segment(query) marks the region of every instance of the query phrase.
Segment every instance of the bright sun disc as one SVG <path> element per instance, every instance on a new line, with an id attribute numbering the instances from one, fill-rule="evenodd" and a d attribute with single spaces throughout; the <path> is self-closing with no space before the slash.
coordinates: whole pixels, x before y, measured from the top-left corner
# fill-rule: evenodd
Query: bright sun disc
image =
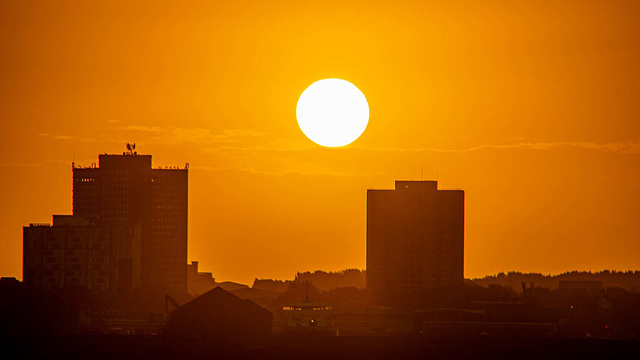
<path id="1" fill-rule="evenodd" d="M 347 81 L 339 79 L 324 79 L 313 83 L 302 93 L 298 101 L 296 112 L 299 127 L 306 136 L 317 144 L 328 147 L 339 147 L 352 143 L 363 133 L 367 126 L 369 117 L 369 108 L 364 94 L 354 85 Z"/>

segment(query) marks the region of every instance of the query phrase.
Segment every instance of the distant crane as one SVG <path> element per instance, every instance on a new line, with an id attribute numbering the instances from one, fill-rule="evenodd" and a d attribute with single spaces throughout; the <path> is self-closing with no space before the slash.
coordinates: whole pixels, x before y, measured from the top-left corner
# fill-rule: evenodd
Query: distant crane
<path id="1" fill-rule="evenodd" d="M 166 294 L 165 297 L 165 315 L 169 316 L 169 304 L 170 302 L 173 306 L 173 310 L 175 310 L 179 308 L 180 306 L 176 300 L 168 294 Z"/>

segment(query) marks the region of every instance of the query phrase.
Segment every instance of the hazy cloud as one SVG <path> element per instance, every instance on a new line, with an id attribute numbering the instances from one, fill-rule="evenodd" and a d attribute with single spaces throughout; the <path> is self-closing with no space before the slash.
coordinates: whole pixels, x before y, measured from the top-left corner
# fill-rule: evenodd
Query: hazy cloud
<path id="1" fill-rule="evenodd" d="M 491 144 L 462 149 L 448 149 L 426 148 L 380 148 L 352 147 L 352 149 L 357 150 L 389 152 L 449 152 L 453 153 L 458 152 L 470 152 L 488 149 L 517 149 L 540 150 L 547 150 L 562 147 L 570 147 L 596 151 L 620 153 L 635 154 L 640 154 L 640 142 L 609 143 L 575 142 L 521 142 L 523 143 L 500 145 Z"/>
<path id="2" fill-rule="evenodd" d="M 48 161 L 44 161 L 35 163 L 3 163 L 5 164 L 0 163 L 0 167 L 25 167 L 29 168 L 42 167 L 50 165 L 62 165 L 71 166 L 72 161 L 70 160 L 46 160 Z"/>
<path id="3" fill-rule="evenodd" d="M 430 152 L 453 153 L 473 152 L 488 149 L 514 149 L 537 150 L 547 150 L 564 147 L 570 147 L 596 151 L 633 154 L 640 154 L 640 142 L 609 143 L 575 142 L 520 142 L 522 143 L 500 145 L 494 144 L 481 145 L 468 148 L 454 149 L 432 148 L 382 148 L 372 147 L 350 146 L 344 148 L 345 151 L 397 152 Z M 206 152 L 227 151 L 257 151 L 280 152 L 294 152 L 315 151 L 322 150 L 322 147 L 313 145 L 305 146 L 248 146 L 222 145 L 222 146 L 205 149 Z"/>
<path id="4" fill-rule="evenodd" d="M 43 137 L 49 138 L 55 140 L 73 140 L 79 142 L 105 143 L 113 143 L 111 142 L 120 143 L 125 143 L 126 141 L 122 139 L 118 139 L 111 137 L 102 136 L 94 137 L 84 137 L 78 138 L 73 136 L 67 135 L 58 135 L 47 133 L 39 133 L 36 135 Z"/>
<path id="5" fill-rule="evenodd" d="M 56 135 L 48 133 L 38 133 L 37 135 L 39 136 L 51 138 L 55 140 L 70 140 L 74 138 L 73 136 L 65 135 Z"/>
<path id="6" fill-rule="evenodd" d="M 204 144 L 219 143 L 223 144 L 232 143 L 238 143 L 247 138 L 253 138 L 265 135 L 267 133 L 255 131 L 250 129 L 227 129 L 217 133 L 213 133 L 209 130 L 205 128 L 160 127 L 151 126 L 130 125 L 117 128 L 123 130 L 143 132 L 149 134 L 149 141 L 165 144 L 172 145 L 188 143 L 195 144 Z"/>
<path id="7" fill-rule="evenodd" d="M 252 174 L 276 176 L 294 175 L 311 176 L 317 176 L 321 175 L 326 176 L 335 176 L 339 177 L 344 176 L 369 176 L 378 175 L 378 173 L 350 172 L 340 172 L 328 170 L 326 171 L 311 171 L 291 170 L 277 171 L 261 170 L 250 167 L 236 166 L 238 167 L 222 167 L 198 166 L 191 166 L 190 169 L 210 171 L 213 172 L 238 171 Z"/>

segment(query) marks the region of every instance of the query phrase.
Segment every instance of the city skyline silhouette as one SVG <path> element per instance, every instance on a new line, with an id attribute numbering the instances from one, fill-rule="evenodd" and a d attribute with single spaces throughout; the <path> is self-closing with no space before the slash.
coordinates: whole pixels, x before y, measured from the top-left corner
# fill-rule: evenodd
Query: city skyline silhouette
<path id="1" fill-rule="evenodd" d="M 541 0 L 532 2 L 462 0 L 458 2 L 369 0 L 297 2 L 288 0 L 233 2 L 189 0 L 183 1 L 96 2 L 39 0 L 32 2 L 1 2 L 0 12 L 0 200 L 0 358 L 144 358 L 377 359 L 406 358 L 611 358 L 640 352 L 640 105 L 640 2 L 625 0 L 598 2 Z"/>

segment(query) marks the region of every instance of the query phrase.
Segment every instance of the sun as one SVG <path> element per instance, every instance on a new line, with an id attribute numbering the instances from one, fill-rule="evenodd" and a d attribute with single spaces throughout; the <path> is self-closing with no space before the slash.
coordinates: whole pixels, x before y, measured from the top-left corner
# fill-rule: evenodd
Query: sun
<path id="1" fill-rule="evenodd" d="M 359 138 L 368 125 L 369 115 L 369 109 L 367 101 L 363 93 L 354 85 L 346 80 L 336 79 L 323 79 L 313 83 L 301 94 L 297 104 L 296 113 L 299 126 L 303 133 L 312 141 L 322 146 L 329 147 L 338 147 L 347 145 Z"/>

